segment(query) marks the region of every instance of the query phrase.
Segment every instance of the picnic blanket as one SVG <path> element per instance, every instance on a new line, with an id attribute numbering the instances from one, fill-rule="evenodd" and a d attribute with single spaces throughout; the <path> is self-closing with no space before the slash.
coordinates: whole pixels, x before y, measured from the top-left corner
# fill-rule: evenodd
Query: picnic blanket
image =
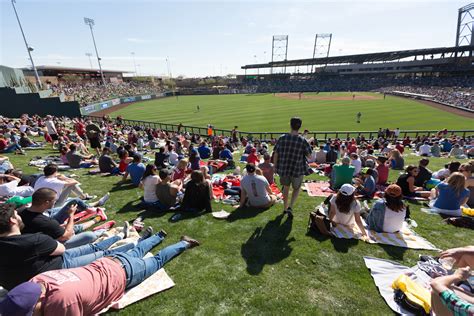
<path id="1" fill-rule="evenodd" d="M 377 243 L 390 245 L 400 247 L 414 249 L 439 250 L 431 243 L 422 237 L 416 234 L 408 225 L 408 223 L 404 222 L 401 231 L 394 233 L 382 233 L 369 230 L 365 221 L 361 219 L 364 226 L 370 238 L 367 242 L 370 243 Z M 357 225 L 349 226 L 339 224 L 332 227 L 331 232 L 335 238 L 352 239 L 361 239 L 361 231 Z M 327 215 L 328 213 L 327 207 L 321 206 L 320 211 Z"/>
<path id="2" fill-rule="evenodd" d="M 58 170 L 67 170 L 72 169 L 67 165 L 63 164 L 60 158 L 52 157 L 45 157 L 43 158 L 34 158 L 29 162 L 29 166 L 33 166 L 39 168 L 43 168 L 47 165 L 51 163 L 53 163 L 57 164 L 58 168 Z"/>
<path id="3" fill-rule="evenodd" d="M 163 268 L 162 268 L 156 272 L 144 281 L 135 287 L 125 292 L 124 296 L 119 300 L 117 302 L 113 302 L 110 306 L 100 312 L 100 314 L 104 313 L 110 309 L 118 310 L 126 307 L 134 303 L 139 301 L 152 295 L 166 290 L 176 285 Z M 147 253 L 144 258 L 148 258 L 154 255 L 150 253 Z"/>
<path id="4" fill-rule="evenodd" d="M 328 181 L 318 181 L 318 182 L 314 182 L 304 183 L 305 190 L 306 190 L 309 196 L 314 197 L 326 197 L 332 194 L 337 193 L 331 189 Z"/>
<path id="5" fill-rule="evenodd" d="M 391 309 L 395 312 L 402 315 L 415 315 L 401 306 L 394 300 L 394 291 L 391 286 L 394 280 L 401 274 L 409 274 L 411 279 L 423 286 L 429 288 L 429 283 L 431 279 L 428 275 L 416 267 L 412 268 L 404 266 L 392 261 L 381 259 L 364 256 L 364 261 L 366 266 L 370 271 L 375 284 L 378 289 L 380 294 Z"/>
<path id="6" fill-rule="evenodd" d="M 224 192 L 225 188 L 229 188 L 233 186 L 237 186 L 240 187 L 240 176 L 226 175 L 218 175 L 214 174 L 211 179 L 213 192 L 214 197 L 218 199 L 222 198 L 222 199 L 226 198 Z M 272 183 L 270 186 L 271 191 L 278 197 L 281 198 L 282 196 L 281 192 L 279 188 L 276 183 Z"/>

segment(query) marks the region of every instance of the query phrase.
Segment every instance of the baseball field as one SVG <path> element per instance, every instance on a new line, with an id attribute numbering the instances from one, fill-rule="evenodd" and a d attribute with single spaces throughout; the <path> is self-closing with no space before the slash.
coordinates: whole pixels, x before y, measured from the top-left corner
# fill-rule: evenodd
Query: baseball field
<path id="1" fill-rule="evenodd" d="M 236 124 L 241 131 L 264 132 L 287 131 L 289 118 L 293 116 L 300 116 L 303 120 L 303 128 L 312 131 L 335 131 L 376 130 L 380 127 L 394 129 L 398 127 L 402 130 L 437 130 L 446 128 L 450 130 L 470 129 L 474 127 L 474 116 L 464 113 L 460 115 L 449 111 L 448 106 L 443 110 L 415 100 L 391 96 L 387 96 L 385 100 L 382 94 L 357 92 L 353 100 L 353 93 L 343 92 L 337 93 L 304 93 L 300 100 L 298 94 L 275 94 L 186 96 L 173 97 L 131 104 L 112 112 L 111 116 L 122 115 L 125 119 L 130 119 L 197 126 L 202 127 L 212 124 L 219 129 L 232 129 Z M 356 115 L 361 112 L 361 122 L 357 124 Z"/>

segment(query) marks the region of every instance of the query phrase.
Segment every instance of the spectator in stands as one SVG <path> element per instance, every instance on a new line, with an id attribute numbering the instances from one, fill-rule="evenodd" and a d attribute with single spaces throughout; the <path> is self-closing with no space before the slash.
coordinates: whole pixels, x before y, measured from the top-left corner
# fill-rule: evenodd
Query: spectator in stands
<path id="1" fill-rule="evenodd" d="M 430 152 L 431 156 L 436 157 L 441 157 L 441 149 L 438 141 L 435 141 L 431 147 Z"/>
<path id="2" fill-rule="evenodd" d="M 380 156 L 378 157 L 377 158 L 377 165 L 376 170 L 378 174 L 377 184 L 380 185 L 385 185 L 387 182 L 389 174 L 389 164 L 387 158 Z"/>
<path id="3" fill-rule="evenodd" d="M 471 163 L 465 163 L 460 166 L 459 171 L 460 172 L 465 176 L 466 180 L 466 188 L 470 191 L 470 195 L 469 199 L 466 204 L 471 208 L 474 208 L 474 178 L 473 174 L 474 168 L 474 162 L 471 161 Z"/>
<path id="4" fill-rule="evenodd" d="M 404 166 L 404 159 L 401 154 L 398 150 L 395 149 L 391 151 L 391 152 L 388 159 L 390 161 L 390 165 L 392 169 L 397 170 L 403 170 Z"/>
<path id="5" fill-rule="evenodd" d="M 384 198 L 374 203 L 366 219 L 367 224 L 370 230 L 373 230 L 379 232 L 393 233 L 401 230 L 406 216 L 406 208 L 403 202 L 402 190 L 397 184 L 390 184 L 385 190 Z"/>
<path id="6" fill-rule="evenodd" d="M 126 172 L 125 173 L 122 179 L 122 182 L 125 182 L 128 176 L 129 175 L 130 175 L 132 182 L 135 186 L 139 186 L 140 182 L 142 178 L 146 168 L 142 162 L 142 158 L 140 154 L 136 154 L 133 158 L 133 162 L 127 166 Z"/>
<path id="7" fill-rule="evenodd" d="M 274 183 L 274 175 L 275 171 L 273 163 L 271 163 L 271 158 L 270 154 L 266 153 L 263 157 L 264 158 L 264 162 L 259 164 L 258 167 L 262 172 L 263 175 L 267 180 L 270 185 Z"/>
<path id="8" fill-rule="evenodd" d="M 338 158 L 338 154 L 334 145 L 330 145 L 329 148 L 329 149 L 326 154 L 326 162 L 331 164 L 332 163 L 336 163 Z"/>
<path id="9" fill-rule="evenodd" d="M 448 155 L 448 157 L 454 157 L 457 159 L 465 159 L 467 158 L 463 150 L 460 146 L 459 144 L 455 144 L 452 148 Z"/>
<path id="10" fill-rule="evenodd" d="M 430 197 L 431 193 L 430 191 L 426 191 L 421 187 L 415 186 L 415 178 L 418 174 L 418 169 L 415 165 L 410 165 L 405 168 L 405 173 L 399 176 L 397 180 L 396 184 L 401 188 L 403 196 L 410 198 L 418 197 L 422 197 L 426 198 Z"/>
<path id="11" fill-rule="evenodd" d="M 247 174 L 242 179 L 240 184 L 241 188 L 240 208 L 247 206 L 262 209 L 266 209 L 272 206 L 276 201 L 276 197 L 271 190 L 270 186 L 268 182 L 265 177 L 256 174 L 256 169 L 255 165 L 251 163 L 247 163 L 246 168 Z"/>
<path id="12" fill-rule="evenodd" d="M 69 146 L 69 150 L 66 155 L 67 161 L 68 161 L 68 165 L 72 168 L 89 168 L 94 165 L 97 165 L 97 160 L 93 159 L 93 155 L 84 156 L 77 152 L 76 144 L 72 143 Z"/>
<path id="13" fill-rule="evenodd" d="M 183 199 L 179 209 L 185 212 L 190 212 L 197 213 L 203 211 L 212 212 L 212 207 L 211 202 L 213 195 L 212 188 L 209 182 L 205 180 L 204 174 L 200 171 L 196 170 L 191 173 L 190 180 L 185 186 L 185 191 Z"/>
<path id="14" fill-rule="evenodd" d="M 361 198 L 366 198 L 370 199 L 374 196 L 376 189 L 376 184 L 375 180 L 372 175 L 373 173 L 373 169 L 366 167 L 360 170 L 360 178 L 355 178 L 354 181 L 356 185 L 357 193 L 361 195 L 363 197 Z"/>
<path id="15" fill-rule="evenodd" d="M 253 147 L 250 152 L 250 153 L 247 158 L 247 163 L 250 164 L 258 165 L 260 161 L 258 154 L 257 156 L 257 151 L 255 147 Z"/>
<path id="16" fill-rule="evenodd" d="M 79 187 L 80 183 L 76 180 L 67 177 L 58 173 L 58 169 L 57 165 L 52 163 L 45 166 L 43 170 L 44 175 L 37 179 L 34 187 L 35 191 L 41 188 L 49 188 L 55 191 L 57 193 L 55 206 L 59 206 L 63 205 L 71 193 L 73 193 L 83 200 L 90 200 L 96 197 L 95 196 L 91 196 L 83 192 L 81 188 Z"/>
<path id="17" fill-rule="evenodd" d="M 465 187 L 466 180 L 463 174 L 459 172 L 454 172 L 447 178 L 446 182 L 442 182 L 438 184 L 432 192 L 433 193 L 432 198 L 434 201 L 431 202 L 430 205 L 440 210 L 441 213 L 446 215 L 453 216 L 461 216 L 462 214 L 460 206 L 465 204 L 468 200 L 471 192 L 467 189 Z"/>
<path id="18" fill-rule="evenodd" d="M 362 168 L 362 163 L 358 155 L 354 153 L 353 152 L 350 156 L 351 161 L 351 165 L 354 166 L 354 176 L 359 174 L 359 173 Z"/>
<path id="19" fill-rule="evenodd" d="M 425 187 L 425 183 L 432 178 L 432 171 L 428 169 L 427 168 L 427 167 L 429 163 L 429 159 L 427 158 L 422 158 L 419 162 L 418 170 L 418 174 L 416 175 L 414 185 L 418 187 Z"/>
<path id="20" fill-rule="evenodd" d="M 64 206 L 53 208 L 55 202 L 56 192 L 48 188 L 41 188 L 34 193 L 32 197 L 32 206 L 19 213 L 25 226 L 22 233 L 43 233 L 63 243 L 67 249 L 73 248 L 94 242 L 104 231 L 91 232 L 86 230 L 99 222 L 107 220 L 107 216 L 102 208 L 93 209 L 88 205 L 79 199 L 73 199 L 69 201 Z M 79 224 L 75 224 L 75 214 L 78 212 L 85 212 L 91 220 Z M 103 205 L 110 195 L 106 195 L 100 203 L 94 203 L 95 206 Z M 67 222 L 65 226 L 62 225 Z"/>
<path id="21" fill-rule="evenodd" d="M 125 227 L 124 232 L 100 242 L 96 244 L 90 244 L 66 250 L 64 245 L 47 235 L 39 233 L 33 234 L 21 234 L 21 230 L 24 226 L 23 221 L 11 204 L 0 205 L 0 252 L 5 255 L 0 256 L 0 284 L 4 287 L 9 290 L 21 283 L 26 281 L 38 274 L 47 271 L 69 268 L 73 268 L 86 265 L 102 257 L 129 250 L 133 248 L 133 244 L 128 244 L 111 250 L 107 250 L 111 245 L 120 240 L 128 237 L 128 222 Z"/>
<path id="22" fill-rule="evenodd" d="M 171 179 L 171 172 L 167 169 L 162 169 L 158 171 L 161 182 L 156 185 L 156 195 L 160 204 L 161 209 L 165 210 L 175 206 L 178 202 L 177 198 L 178 194 L 182 189 L 183 185 L 181 180 L 176 180 L 172 182 Z"/>
<path id="23" fill-rule="evenodd" d="M 34 190 L 31 186 L 27 185 L 19 185 L 22 180 L 14 175 L 12 174 L 0 174 L 0 197 L 10 197 L 15 196 L 28 197 L 33 194 Z"/>
<path id="24" fill-rule="evenodd" d="M 158 200 L 156 193 L 156 187 L 161 181 L 160 177 L 157 174 L 157 167 L 153 164 L 148 164 L 143 175 L 140 184 L 140 188 L 144 189 L 144 195 L 143 200 L 146 205 L 155 205 Z"/>
<path id="25" fill-rule="evenodd" d="M 424 156 L 427 157 L 431 155 L 431 147 L 428 142 L 429 141 L 425 141 L 419 148 L 419 150 L 418 152 L 420 156 Z"/>
<path id="26" fill-rule="evenodd" d="M 159 152 L 155 153 L 155 164 L 158 169 L 167 168 L 169 161 L 169 154 L 167 153 L 165 153 L 165 147 L 160 147 L 159 150 Z"/>
<path id="27" fill-rule="evenodd" d="M 14 152 L 16 154 L 24 154 L 24 152 L 21 147 L 21 146 L 16 143 L 10 144 L 8 142 L 4 135 L 0 135 L 0 153 L 12 153 Z"/>
<path id="28" fill-rule="evenodd" d="M 338 190 L 343 184 L 348 184 L 352 183 L 352 179 L 354 174 L 355 169 L 354 166 L 350 165 L 350 157 L 345 157 L 341 159 L 341 164 L 334 165 L 332 170 L 331 177 L 330 181 L 332 190 Z"/>
<path id="29" fill-rule="evenodd" d="M 324 150 L 324 146 L 320 146 L 319 149 L 320 150 L 316 152 L 315 161 L 315 162 L 319 164 L 326 163 L 327 152 Z"/>
<path id="30" fill-rule="evenodd" d="M 104 147 L 102 151 L 102 155 L 100 156 L 98 161 L 99 169 L 101 173 L 109 173 L 114 175 L 120 173 L 119 168 L 117 164 L 112 158 L 110 155 L 110 151 L 111 151 L 108 147 Z"/>
<path id="31" fill-rule="evenodd" d="M 52 140 L 52 146 L 54 149 L 54 146 L 57 142 L 59 138 L 59 136 L 52 116 L 48 115 L 46 118 L 45 122 L 44 122 L 49 136 Z"/>
<path id="32" fill-rule="evenodd" d="M 208 159 L 211 155 L 211 150 L 209 146 L 208 146 L 206 141 L 202 141 L 200 145 L 197 150 L 198 150 L 199 154 L 202 159 Z"/>

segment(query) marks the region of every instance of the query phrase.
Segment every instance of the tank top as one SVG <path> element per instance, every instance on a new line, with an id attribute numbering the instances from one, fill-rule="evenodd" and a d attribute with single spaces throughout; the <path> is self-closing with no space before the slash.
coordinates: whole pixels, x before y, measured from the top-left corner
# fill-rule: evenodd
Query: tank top
<path id="1" fill-rule="evenodd" d="M 398 179 L 396 184 L 400 187 L 404 196 L 410 196 L 414 194 L 410 192 L 409 185 L 407 181 L 407 179 L 411 176 L 408 174 L 402 174 Z"/>
<path id="2" fill-rule="evenodd" d="M 467 188 L 470 192 L 470 194 L 467 204 L 470 208 L 474 208 L 474 186 L 470 186 Z M 474 176 L 470 176 L 472 177 L 469 177 L 469 179 L 473 179 L 474 177 Z"/>
<path id="3" fill-rule="evenodd" d="M 169 183 L 161 183 L 156 186 L 156 195 L 159 201 L 164 205 L 170 207 L 175 205 L 176 203 L 176 196 L 172 196 L 170 193 L 171 184 Z"/>

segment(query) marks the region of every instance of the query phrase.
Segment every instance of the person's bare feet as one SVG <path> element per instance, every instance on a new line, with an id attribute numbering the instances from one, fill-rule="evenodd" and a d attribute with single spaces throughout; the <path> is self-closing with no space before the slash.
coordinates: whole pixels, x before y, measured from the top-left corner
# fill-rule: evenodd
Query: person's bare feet
<path id="1" fill-rule="evenodd" d="M 192 248 L 200 245 L 200 244 L 197 240 L 193 239 L 188 236 L 182 236 L 181 239 L 181 241 L 184 241 L 188 243 L 188 248 Z"/>

